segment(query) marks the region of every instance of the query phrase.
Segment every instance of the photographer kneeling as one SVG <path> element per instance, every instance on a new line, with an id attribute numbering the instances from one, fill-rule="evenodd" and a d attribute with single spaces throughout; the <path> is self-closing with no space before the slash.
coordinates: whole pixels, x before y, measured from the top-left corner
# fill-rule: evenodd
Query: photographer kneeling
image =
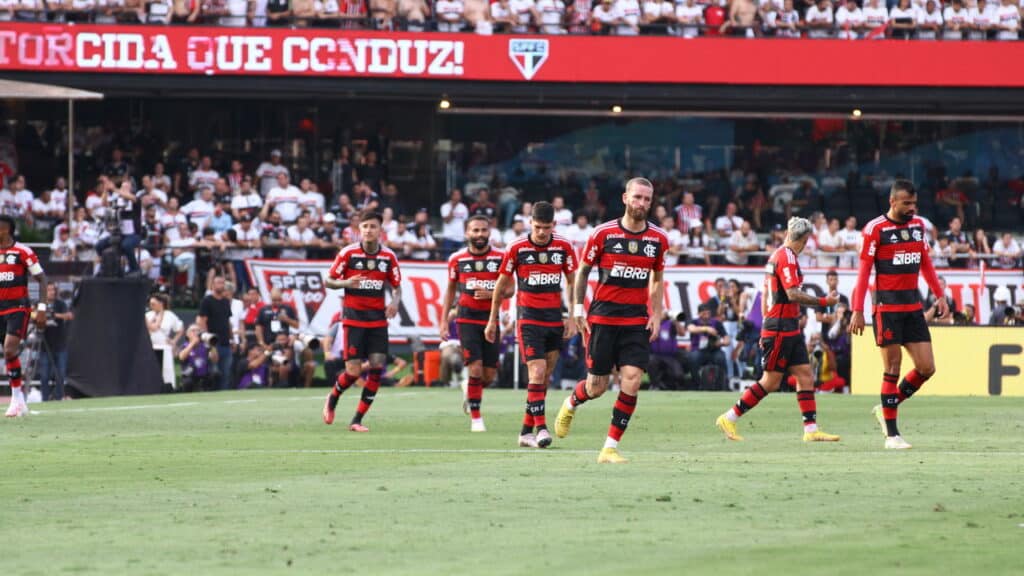
<path id="1" fill-rule="evenodd" d="M 186 330 L 186 341 L 176 357 L 182 362 L 180 390 L 190 392 L 199 390 L 207 391 L 216 389 L 218 376 L 216 370 L 218 361 L 217 342 L 217 337 L 210 333 L 203 333 L 198 325 L 193 324 Z"/>
<path id="2" fill-rule="evenodd" d="M 729 345 L 729 338 L 723 324 L 717 319 L 710 316 L 714 305 L 706 302 L 698 307 L 699 317 L 687 326 L 687 331 L 690 335 L 691 341 L 690 350 L 687 357 L 693 380 L 699 390 L 721 390 L 725 388 L 727 368 L 725 355 L 721 348 Z M 702 381 L 701 376 L 702 369 L 706 366 L 711 366 L 715 368 L 713 381 L 709 382 Z"/>
<path id="3" fill-rule="evenodd" d="M 256 341 L 270 359 L 269 386 L 291 386 L 296 354 L 296 339 L 291 332 L 299 329 L 299 323 L 295 311 L 288 305 L 284 303 L 282 292 L 278 287 L 271 290 L 271 303 L 260 310 L 257 316 L 256 327 Z M 302 362 L 301 375 L 306 386 L 310 385 L 314 366 L 312 362 L 312 350 L 304 345 L 300 351 Z"/>

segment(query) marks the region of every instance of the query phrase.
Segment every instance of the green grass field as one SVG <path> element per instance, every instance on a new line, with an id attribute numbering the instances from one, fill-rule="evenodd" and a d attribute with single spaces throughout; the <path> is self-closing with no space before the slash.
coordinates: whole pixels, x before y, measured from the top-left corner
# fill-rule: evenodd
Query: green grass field
<path id="1" fill-rule="evenodd" d="M 883 452 L 881 434 L 869 413 L 874 397 L 818 396 L 821 427 L 844 436 L 840 444 L 803 445 L 794 395 L 772 395 L 740 423 L 747 442 L 728 444 L 711 423 L 735 398 L 734 394 L 644 392 L 620 449 L 633 461 L 625 466 L 597 465 L 595 459 L 610 420 L 611 394 L 581 408 L 571 436 L 545 451 L 514 448 L 525 392 L 486 391 L 483 404 L 489 432 L 470 435 L 457 390 L 383 389 L 366 421 L 373 431 L 365 436 L 347 432 L 345 425 L 359 395 L 348 393 L 339 404 L 339 425 L 322 425 L 320 390 L 268 391 L 91 400 L 32 406 L 39 414 L 0 423 L 0 487 L 6 499 L 0 510 L 4 574 L 419 574 L 721 574 L 971 574 L 1024 574 L 1024 398 L 915 398 L 902 408 L 902 432 L 916 447 L 909 452 Z M 547 409 L 552 420 L 564 392 L 551 392 Z"/>

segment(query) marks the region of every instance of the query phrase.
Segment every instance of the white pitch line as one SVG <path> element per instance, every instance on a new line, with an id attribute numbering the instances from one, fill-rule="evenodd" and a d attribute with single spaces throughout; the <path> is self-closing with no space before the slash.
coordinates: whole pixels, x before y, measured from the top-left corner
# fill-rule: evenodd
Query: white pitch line
<path id="1" fill-rule="evenodd" d="M 31 410 L 31 415 L 78 413 L 114 411 L 126 411 L 211 405 L 226 404 L 243 404 L 265 402 L 298 401 L 323 400 L 324 395 L 310 396 L 286 398 L 264 398 L 240 399 L 200 402 L 196 401 L 156 404 L 148 404 L 117 406 L 74 408 L 46 410 Z M 418 396 L 419 392 L 403 392 L 392 394 L 382 395 L 378 398 L 386 399 Z"/>
<path id="2" fill-rule="evenodd" d="M 600 450 L 564 449 L 483 449 L 397 448 L 395 449 L 266 449 L 244 450 L 226 450 L 233 453 L 306 454 L 456 454 L 594 454 Z M 1024 456 L 1022 451 L 979 452 L 935 451 L 928 452 L 918 451 L 919 455 L 978 456 Z M 694 453 L 675 451 L 643 450 L 629 450 L 627 454 L 677 456 L 687 457 L 692 455 L 702 457 L 709 455 L 709 453 Z M 875 454 L 874 450 L 873 451 L 845 452 L 849 454 Z M 736 452 L 727 452 L 722 454 L 744 456 L 744 454 Z"/>

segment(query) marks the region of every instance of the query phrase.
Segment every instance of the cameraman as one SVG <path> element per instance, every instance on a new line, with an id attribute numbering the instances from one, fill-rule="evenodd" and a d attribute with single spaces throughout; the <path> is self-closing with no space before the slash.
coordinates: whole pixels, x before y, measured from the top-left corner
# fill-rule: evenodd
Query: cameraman
<path id="1" fill-rule="evenodd" d="M 238 389 L 243 389 L 263 387 L 269 385 L 269 369 L 268 364 L 270 357 L 264 348 L 259 346 L 254 346 L 248 350 L 246 359 L 242 368 L 242 374 L 238 385 Z"/>
<path id="2" fill-rule="evenodd" d="M 729 344 L 729 338 L 723 324 L 717 319 L 712 317 L 712 311 L 716 306 L 711 302 L 705 302 L 698 307 L 699 317 L 687 326 L 687 331 L 690 335 L 691 341 L 688 361 L 694 383 L 700 390 L 705 388 L 700 376 L 701 369 L 706 366 L 712 365 L 717 368 L 716 377 L 711 389 L 718 390 L 724 389 L 724 385 L 727 369 L 725 354 L 721 348 Z"/>
<path id="3" fill-rule="evenodd" d="M 216 348 L 218 356 L 218 389 L 225 390 L 229 388 L 232 371 L 233 357 L 231 349 L 232 336 L 231 323 L 231 299 L 226 287 L 225 279 L 221 276 L 216 276 L 211 283 L 211 292 L 204 297 L 200 304 L 197 319 L 197 323 L 203 332 L 211 333 L 216 337 L 216 341 L 210 344 Z"/>
<path id="4" fill-rule="evenodd" d="M 127 262 L 129 273 L 138 273 L 139 266 L 135 251 L 141 241 L 139 234 L 141 227 L 141 213 L 140 204 L 132 190 L 131 182 L 126 178 L 116 187 L 108 178 L 105 182 L 100 199 L 104 208 L 107 231 L 96 244 L 96 251 L 102 256 L 112 243 L 119 240 L 119 246 Z M 120 275 L 123 269 L 119 260 L 115 270 L 102 270 L 106 274 Z"/>
<path id="5" fill-rule="evenodd" d="M 272 365 L 270 379 L 271 385 L 280 385 L 282 380 L 289 384 L 291 371 L 295 354 L 293 347 L 294 340 L 290 336 L 291 330 L 298 330 L 299 324 L 295 311 L 283 302 L 283 296 L 280 288 L 272 288 L 271 293 L 271 301 L 270 305 L 265 306 L 258 312 L 256 324 L 256 340 L 258 345 L 271 355 Z"/>
<path id="6" fill-rule="evenodd" d="M 211 390 L 216 389 L 219 378 L 216 369 L 219 360 L 217 347 L 206 344 L 210 339 L 210 333 L 204 333 L 199 325 L 193 324 L 186 331 L 186 341 L 178 354 L 178 360 L 182 363 L 181 376 L 182 380 L 180 389 L 189 392 L 200 390 Z"/>
<path id="7" fill-rule="evenodd" d="M 808 341 L 807 346 L 808 355 L 811 360 L 812 370 L 815 377 L 815 387 L 821 391 L 844 393 L 847 385 L 848 380 L 844 378 L 838 373 L 836 356 L 826 340 L 819 334 L 813 334 Z M 791 386 L 796 387 L 796 380 L 795 376 L 789 376 L 789 382 Z"/>
<path id="8" fill-rule="evenodd" d="M 848 328 L 852 314 L 848 305 L 841 302 L 835 306 L 835 317 L 839 320 L 830 326 L 829 332 L 822 332 L 824 345 L 834 354 L 834 367 L 839 376 L 848 383 L 851 378 L 851 343 Z"/>

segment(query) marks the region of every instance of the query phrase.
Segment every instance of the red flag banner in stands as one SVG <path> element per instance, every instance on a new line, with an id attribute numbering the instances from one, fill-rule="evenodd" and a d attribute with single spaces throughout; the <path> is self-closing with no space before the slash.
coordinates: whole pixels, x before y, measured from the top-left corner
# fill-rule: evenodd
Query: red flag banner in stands
<path id="1" fill-rule="evenodd" d="M 297 261 L 256 259 L 248 261 L 250 276 L 265 302 L 269 302 L 271 288 L 281 288 L 285 301 L 295 306 L 301 325 L 319 334 L 325 334 L 331 319 L 340 309 L 342 291 L 326 290 L 323 283 L 331 261 Z M 437 337 L 443 294 L 447 284 L 447 271 L 445 263 L 402 261 L 402 304 L 399 316 L 390 322 L 390 336 L 405 337 L 416 335 L 428 339 Z M 759 267 L 667 267 L 665 273 L 665 309 L 674 314 L 684 310 L 693 318 L 698 305 L 714 295 L 714 277 L 735 278 L 746 288 L 759 290 L 763 283 L 764 269 Z M 1007 286 L 1014 295 L 1014 301 L 1024 300 L 1024 285 L 1020 270 L 987 271 L 985 287 L 980 285 L 978 271 L 958 270 L 942 270 L 958 310 L 966 303 L 982 302 L 977 309 L 980 318 L 988 318 L 992 295 L 998 286 Z M 825 269 L 806 269 L 804 288 L 820 296 L 825 296 Z M 850 296 L 856 281 L 856 269 L 839 270 L 839 292 Z M 919 287 L 922 294 L 927 294 L 927 287 L 922 279 Z M 590 281 L 592 291 L 596 283 L 595 273 Z M 870 310 L 870 294 L 865 307 Z"/>
<path id="2" fill-rule="evenodd" d="M 1005 63 L 1024 61 L 1024 42 L 791 40 L 775 39 L 641 37 L 537 36 L 329 31 L 318 29 L 219 28 L 180 26 L 139 26 L 59 25 L 5 22 L 0 32 L 0 70 L 99 72 L 106 73 L 404 78 L 536 82 L 745 84 L 750 85 L 804 85 L 1024 87 L 1024 76 Z"/>

